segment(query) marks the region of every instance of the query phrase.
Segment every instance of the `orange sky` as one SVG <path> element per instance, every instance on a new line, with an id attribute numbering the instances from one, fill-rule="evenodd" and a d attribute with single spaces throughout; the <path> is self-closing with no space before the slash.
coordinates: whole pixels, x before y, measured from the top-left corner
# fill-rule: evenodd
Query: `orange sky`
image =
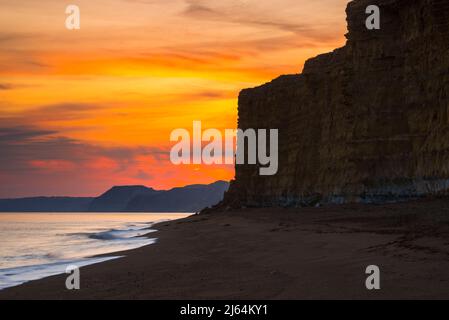
<path id="1" fill-rule="evenodd" d="M 41 195 L 91 196 L 100 194 L 112 185 L 141 184 L 161 189 L 195 183 L 209 183 L 219 179 L 230 180 L 234 174 L 233 166 L 174 166 L 169 162 L 170 132 L 177 128 L 191 129 L 193 120 L 200 120 L 206 128 L 235 128 L 238 91 L 261 84 L 281 74 L 300 72 L 305 59 L 343 45 L 346 28 L 344 12 L 347 0 L 222 0 L 98 0 L 94 1 L 26 0 L 0 0 L 0 198 Z M 81 12 L 81 30 L 70 31 L 65 28 L 65 7 L 70 4 L 79 5 Z"/>

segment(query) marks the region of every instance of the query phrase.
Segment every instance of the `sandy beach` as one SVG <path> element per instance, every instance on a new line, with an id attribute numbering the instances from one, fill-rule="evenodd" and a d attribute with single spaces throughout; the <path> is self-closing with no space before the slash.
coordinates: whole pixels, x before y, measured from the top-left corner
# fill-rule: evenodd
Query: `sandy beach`
<path id="1" fill-rule="evenodd" d="M 0 299 L 392 299 L 399 298 L 412 299 L 449 298 L 449 198 L 436 198 L 397 204 L 377 205 L 350 205 L 313 208 L 285 209 L 244 209 L 237 211 L 199 215 L 156 225 L 157 232 L 150 235 L 159 239 L 156 244 L 121 253 L 127 257 L 81 268 L 81 290 L 69 292 L 65 287 L 66 275 L 55 276 L 0 291 Z M 378 265 L 381 271 L 381 290 L 368 291 L 365 286 L 365 270 L 368 265 Z"/>

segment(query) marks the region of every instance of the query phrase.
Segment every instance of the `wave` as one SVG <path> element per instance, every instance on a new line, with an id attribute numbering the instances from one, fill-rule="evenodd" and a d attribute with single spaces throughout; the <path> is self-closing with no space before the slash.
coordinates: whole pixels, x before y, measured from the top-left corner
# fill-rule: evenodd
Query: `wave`
<path id="1" fill-rule="evenodd" d="M 129 228 L 123 229 L 110 229 L 105 231 L 85 233 L 73 233 L 68 235 L 75 236 L 79 236 L 97 240 L 120 240 L 133 238 L 146 236 L 147 234 L 158 231 L 147 226 L 143 228 L 138 226 L 133 225 Z"/>
<path id="2" fill-rule="evenodd" d="M 158 240 L 148 235 L 154 232 L 154 224 L 179 218 L 181 214 L 126 214 L 118 216 L 114 214 L 106 214 L 90 215 L 71 213 L 37 213 L 35 214 L 22 214 L 13 215 L 1 223 L 3 241 L 0 245 L 0 290 L 27 282 L 58 274 L 64 274 L 66 266 L 73 265 L 80 267 L 113 259 L 124 255 L 126 251 L 153 244 Z"/>
<path id="3" fill-rule="evenodd" d="M 64 260 L 52 263 L 20 267 L 4 269 L 0 269 L 0 290 L 10 287 L 16 286 L 31 281 L 41 279 L 47 277 L 65 273 L 67 266 L 74 265 L 78 267 L 82 267 L 120 258 L 123 256 L 112 256 L 110 257 L 105 257 L 89 258 L 74 260 Z"/>
<path id="4" fill-rule="evenodd" d="M 158 231 L 150 228 L 153 224 L 144 223 L 146 224 L 135 224 L 127 225 L 121 229 L 116 228 L 97 232 L 84 232 L 60 234 L 59 236 L 65 236 L 65 241 L 58 251 L 42 254 L 30 254 L 14 256 L 5 256 L 4 259 L 11 260 L 16 260 L 21 266 L 2 269 L 0 269 L 0 290 L 25 283 L 29 281 L 41 279 L 46 277 L 64 273 L 68 265 L 74 265 L 80 267 L 119 258 L 118 256 L 102 257 L 96 257 L 99 255 L 128 250 L 155 243 L 156 239 L 145 237 L 150 233 Z M 35 261 L 34 265 L 29 263 Z M 39 264 L 35 264 L 38 260 Z"/>

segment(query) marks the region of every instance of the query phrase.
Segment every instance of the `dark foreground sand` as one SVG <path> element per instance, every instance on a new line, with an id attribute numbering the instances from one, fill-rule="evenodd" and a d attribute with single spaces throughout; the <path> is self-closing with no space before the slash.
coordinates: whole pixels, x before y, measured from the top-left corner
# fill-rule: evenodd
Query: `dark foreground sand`
<path id="1" fill-rule="evenodd" d="M 0 299 L 110 299 L 254 299 L 371 298 L 449 298 L 449 199 L 431 199 L 391 205 L 350 205 L 321 208 L 293 209 L 253 209 L 196 216 L 157 225 L 159 232 L 150 236 L 160 238 L 157 244 L 126 252 L 126 258 L 81 268 L 81 291 L 69 291 L 65 289 L 65 275 L 56 276 L 0 291 Z M 381 268 L 381 291 L 368 291 L 365 287 L 365 268 L 373 263 Z"/>

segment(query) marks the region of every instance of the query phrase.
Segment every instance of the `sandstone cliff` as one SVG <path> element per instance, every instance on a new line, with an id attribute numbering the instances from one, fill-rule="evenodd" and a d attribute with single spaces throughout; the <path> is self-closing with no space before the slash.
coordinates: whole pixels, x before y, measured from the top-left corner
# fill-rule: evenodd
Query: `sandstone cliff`
<path id="1" fill-rule="evenodd" d="M 348 32 L 346 46 L 307 61 L 302 74 L 283 76 L 263 86 L 242 91 L 239 98 L 239 128 L 279 128 L 279 170 L 276 176 L 259 176 L 258 166 L 236 165 L 236 177 L 225 197 L 224 204 L 235 206 L 312 205 L 318 202 L 365 202 L 394 200 L 441 192 L 449 188 L 449 0 L 357 0 L 349 3 L 347 9 Z M 365 8 L 373 3 L 381 8 L 381 30 L 370 30 L 365 27 Z"/>

